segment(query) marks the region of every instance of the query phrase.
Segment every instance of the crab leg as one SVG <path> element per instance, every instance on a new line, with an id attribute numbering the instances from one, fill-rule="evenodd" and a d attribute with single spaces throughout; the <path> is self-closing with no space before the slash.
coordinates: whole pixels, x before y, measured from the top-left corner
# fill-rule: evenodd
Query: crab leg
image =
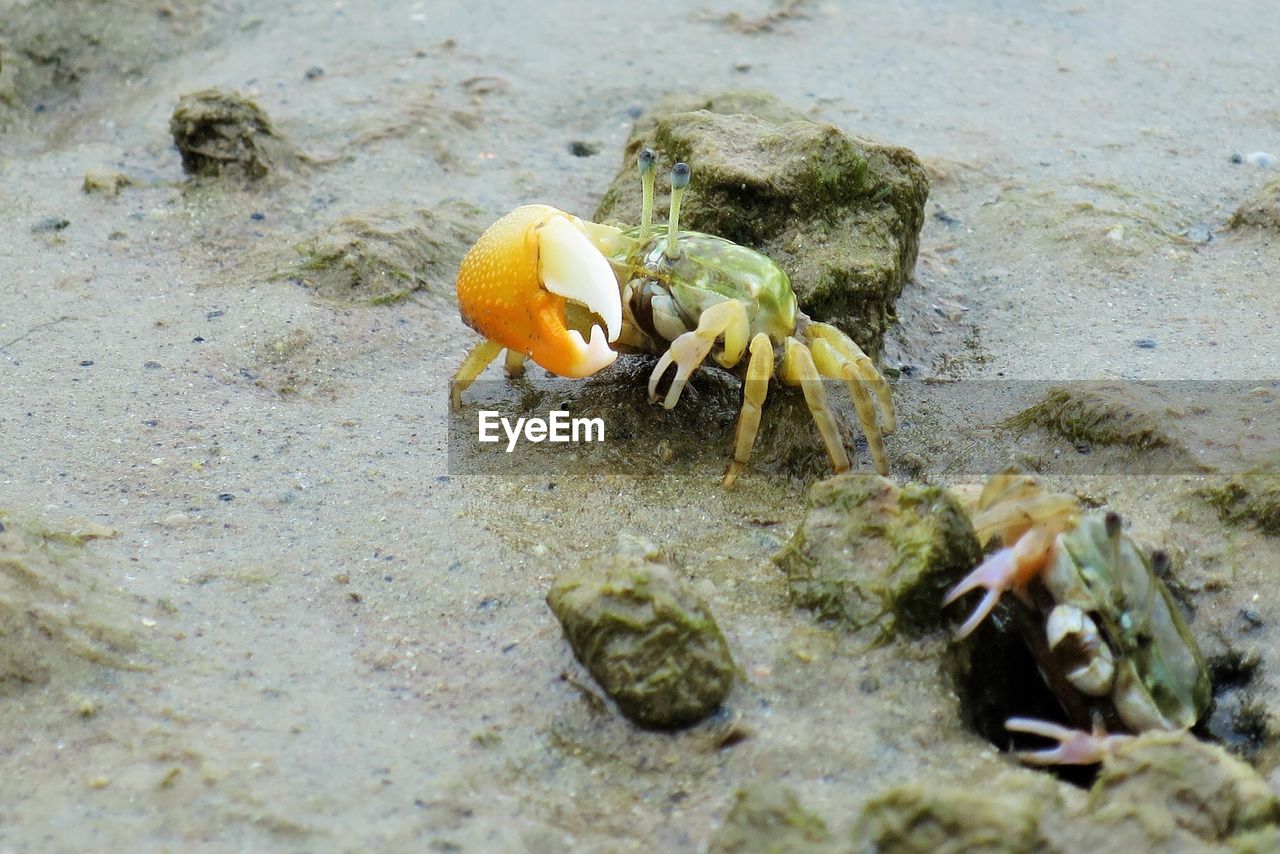
<path id="1" fill-rule="evenodd" d="M 528 357 L 524 354 L 518 351 L 508 350 L 505 359 L 505 370 L 508 375 L 513 377 L 521 375 L 524 371 L 525 363 Z"/>
<path id="2" fill-rule="evenodd" d="M 856 364 L 850 361 L 825 339 L 817 338 L 811 345 L 811 351 L 817 371 L 824 376 L 844 381 L 850 393 L 877 472 L 883 476 L 888 476 L 889 470 L 875 408 Z"/>
<path id="3" fill-rule="evenodd" d="M 850 462 L 826 398 L 822 380 L 808 348 L 794 337 L 789 337 L 785 343 L 781 377 L 788 384 L 801 386 L 809 409 L 830 457 L 833 469 L 837 474 L 850 469 Z"/>
<path id="4" fill-rule="evenodd" d="M 657 401 L 657 386 L 668 367 L 674 362 L 677 366 L 677 371 L 663 403 L 664 408 L 670 409 L 675 406 L 689 377 L 702 363 L 719 337 L 724 335 L 724 353 L 720 361 L 727 366 L 738 363 L 746 347 L 749 333 L 749 323 L 744 306 L 735 300 L 725 300 L 705 310 L 700 317 L 698 327 L 677 337 L 659 360 L 650 377 L 648 389 L 650 400 Z"/>
<path id="5" fill-rule="evenodd" d="M 823 340 L 827 342 L 849 362 L 853 365 L 857 377 L 870 385 L 878 401 L 881 414 L 884 419 L 883 434 L 892 434 L 896 429 L 896 414 L 888 384 L 869 358 L 850 337 L 836 327 L 822 322 L 811 322 L 808 327 L 807 334 L 811 340 Z M 887 470 L 880 473 L 887 474 Z"/>
<path id="6" fill-rule="evenodd" d="M 774 368 L 774 355 L 772 343 L 764 332 L 755 334 L 750 346 L 750 358 L 743 386 L 743 403 L 736 428 L 733 457 L 721 483 L 725 487 L 731 486 L 746 465 L 758 431 L 762 409 Z"/>
<path id="7" fill-rule="evenodd" d="M 1095 721 L 1094 731 L 1090 732 L 1066 727 L 1046 721 L 1027 718 L 1009 718 L 1004 725 L 1008 731 L 1042 736 L 1058 742 L 1057 747 L 1035 751 L 1018 751 L 1016 755 L 1022 762 L 1033 765 L 1091 765 L 1099 763 L 1121 742 L 1132 737 L 1125 735 L 1108 735 L 1099 723 Z"/>
<path id="8" fill-rule="evenodd" d="M 1027 583 L 1043 570 L 1056 540 L 1057 531 L 1051 528 L 1039 526 L 1030 529 L 1012 546 L 998 550 L 948 592 L 942 605 L 947 606 L 971 590 L 984 587 L 987 591 L 979 605 L 957 631 L 957 638 L 963 638 L 970 634 L 993 609 L 1004 591 L 1012 590 L 1023 596 Z"/>
<path id="9" fill-rule="evenodd" d="M 1033 525 L 1049 525 L 1060 531 L 1078 515 L 1078 501 L 1074 496 L 1060 493 L 1047 493 L 1026 497 L 1017 494 L 1014 500 L 1001 500 L 973 515 L 973 525 L 980 542 L 986 543 L 993 535 L 999 534 L 1005 542 L 1018 538 Z"/>
<path id="10" fill-rule="evenodd" d="M 460 408 L 461 394 L 485 369 L 503 350 L 503 345 L 489 340 L 484 340 L 471 349 L 451 381 L 451 407 L 454 411 Z"/>

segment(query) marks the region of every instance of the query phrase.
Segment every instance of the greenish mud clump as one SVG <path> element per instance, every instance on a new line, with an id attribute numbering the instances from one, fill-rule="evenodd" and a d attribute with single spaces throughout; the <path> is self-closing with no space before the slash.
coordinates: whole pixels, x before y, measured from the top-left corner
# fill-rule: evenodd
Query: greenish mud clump
<path id="1" fill-rule="evenodd" d="M 1243 849 L 1267 841 L 1252 850 L 1275 850 L 1280 838 L 1276 828 L 1280 818 L 1280 801 L 1256 771 L 1218 746 L 1201 742 L 1188 734 L 1153 731 L 1122 743 L 1108 756 L 1089 795 L 1089 813 L 1102 823 L 1136 823 L 1144 829 L 1151 843 L 1174 842 L 1188 834 L 1205 843 L 1239 843 Z"/>
<path id="2" fill-rule="evenodd" d="M 447 204 L 436 210 L 375 209 L 342 219 L 321 234 L 299 247 L 300 261 L 281 271 L 277 276 L 295 279 L 323 296 L 352 303 L 379 305 L 399 301 L 418 291 L 433 287 L 442 293 L 450 287 L 462 257 L 481 231 L 478 209 L 462 204 Z"/>
<path id="3" fill-rule="evenodd" d="M 88 540 L 116 535 L 113 530 L 91 524 L 72 530 L 57 530 L 33 521 L 20 520 L 8 511 L 0 511 L 0 696 L 26 684 L 43 684 L 87 664 L 133 669 L 140 666 L 132 657 L 138 648 L 124 603 L 96 579 L 83 544 Z"/>
<path id="4" fill-rule="evenodd" d="M 879 476 L 844 474 L 817 483 L 809 490 L 805 515 L 795 535 L 773 559 L 787 575 L 792 603 L 811 610 L 818 618 L 836 620 L 855 630 L 878 622 L 885 636 L 901 632 L 917 636 L 932 630 L 942 623 L 941 603 L 947 589 L 980 562 L 981 552 L 969 519 L 955 497 L 943 488 L 910 484 L 901 488 Z"/>
<path id="5" fill-rule="evenodd" d="M 682 227 L 718 235 L 768 254 L 787 272 L 802 308 L 816 319 L 835 323 L 874 358 L 881 352 L 884 332 L 895 320 L 894 303 L 914 267 L 929 185 L 923 166 L 911 151 L 850 136 L 834 126 L 816 123 L 771 97 L 753 92 L 707 96 L 677 96 L 663 100 L 636 120 L 621 167 L 595 214 L 596 220 L 638 224 L 641 198 L 636 168 L 638 150 L 647 145 L 655 150 L 666 167 L 681 160 L 692 166 L 692 183 L 681 209 Z M 664 203 L 659 185 L 658 209 Z"/>
<path id="6" fill-rule="evenodd" d="M 546 599 L 561 624 L 578 660 L 584 665 L 625 716 L 644 727 L 673 728 L 694 724 L 715 710 L 729 693 L 736 673 L 727 642 L 705 604 L 685 587 L 657 549 L 647 543 L 623 540 L 615 552 L 559 576 Z"/>
<path id="7" fill-rule="evenodd" d="M 1280 179 L 1276 179 L 1268 184 L 1243 203 L 1230 220 L 1229 227 L 1233 229 L 1252 227 L 1280 231 Z"/>
<path id="8" fill-rule="evenodd" d="M 1037 426 L 1059 435 L 1073 443 L 1089 443 L 1106 446 L 1120 445 L 1137 450 L 1172 447 L 1176 444 L 1152 414 L 1138 410 L 1118 389 L 1105 386 L 1084 388 L 1055 387 L 1049 390 L 1042 401 L 1008 419 L 1005 425 L 1021 432 Z"/>
<path id="9" fill-rule="evenodd" d="M 181 96 L 170 121 L 170 132 L 181 156 L 184 171 L 196 177 L 227 177 L 251 182 L 260 180 L 273 173 L 300 165 L 305 159 L 276 130 L 265 112 L 253 101 L 237 93 L 211 88 Z"/>
<path id="10" fill-rule="evenodd" d="M 1041 826 L 1042 815 L 1062 809 L 1060 800 L 1051 782 L 1029 786 L 1026 780 L 984 782 L 979 786 L 961 787 L 927 783 L 911 783 L 891 789 L 875 797 L 865 805 L 852 830 L 852 852 L 892 852 L 896 854 L 936 854 L 940 852 L 1026 852 L 1046 849 L 1047 841 Z"/>
<path id="11" fill-rule="evenodd" d="M 1273 465 L 1260 467 L 1242 475 L 1233 476 L 1224 483 L 1206 486 L 1199 490 L 1199 494 L 1215 507 L 1223 521 L 1234 523 L 1251 523 L 1267 534 L 1280 536 L 1280 461 Z"/>
<path id="12" fill-rule="evenodd" d="M 786 787 L 771 781 L 762 781 L 739 790 L 736 794 L 734 804 L 723 824 L 710 839 L 707 850 L 709 854 L 782 854 L 789 851 L 798 854 L 819 854 L 838 850 L 824 822 L 804 809 L 795 793 Z"/>
<path id="13" fill-rule="evenodd" d="M 85 173 L 82 185 L 83 192 L 87 194 L 117 197 L 124 188 L 133 184 L 133 180 L 123 173 L 110 170 L 92 170 Z"/>

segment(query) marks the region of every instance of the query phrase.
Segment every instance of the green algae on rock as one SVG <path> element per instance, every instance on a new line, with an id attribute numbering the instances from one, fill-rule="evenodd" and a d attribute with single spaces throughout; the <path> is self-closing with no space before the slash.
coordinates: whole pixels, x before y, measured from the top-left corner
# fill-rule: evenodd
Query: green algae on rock
<path id="1" fill-rule="evenodd" d="M 736 671 L 726 640 L 705 604 L 683 585 L 655 547 L 647 543 L 623 540 L 616 551 L 557 577 L 546 599 L 562 626 L 575 654 L 625 716 L 644 727 L 673 728 L 694 724 L 715 710 L 730 692 Z"/>
<path id="2" fill-rule="evenodd" d="M 1217 510 L 1223 521 L 1234 523 L 1252 523 L 1265 533 L 1272 535 L 1280 535 L 1280 467 L 1273 465 L 1258 468 L 1244 474 L 1232 476 L 1224 483 L 1207 485 L 1199 490 L 1199 494 Z"/>
<path id="3" fill-rule="evenodd" d="M 262 108 L 245 96 L 215 88 L 210 88 L 181 96 L 170 120 L 170 132 L 181 156 L 184 172 L 197 177 L 229 177 L 252 181 L 260 180 L 281 169 L 298 165 L 304 158 L 278 133 Z"/>
<path id="4" fill-rule="evenodd" d="M 14 685 L 47 683 L 59 675 L 88 664 L 131 669 L 141 666 L 130 657 L 139 648 L 122 601 L 107 591 L 94 575 L 83 547 L 87 540 L 115 535 L 113 531 L 94 524 L 67 529 L 53 528 L 0 510 L 0 695 L 8 692 Z"/>
<path id="5" fill-rule="evenodd" d="M 838 325 L 874 358 L 881 352 L 884 333 L 894 320 L 894 303 L 914 267 L 929 184 L 922 165 L 911 151 L 850 136 L 834 126 L 813 122 L 770 96 L 756 93 L 730 93 L 706 96 L 679 96 L 663 100 L 636 120 L 621 169 L 604 196 L 594 219 L 639 223 L 640 194 L 636 192 L 637 152 L 647 144 L 669 163 L 683 160 L 692 166 L 692 187 L 680 212 L 684 228 L 720 236 L 770 255 L 787 272 L 802 308 L 814 318 Z"/>
<path id="6" fill-rule="evenodd" d="M 344 301 L 377 305 L 395 302 L 432 285 L 449 286 L 461 259 L 480 231 L 478 211 L 468 206 L 453 203 L 437 209 L 374 209 L 342 219 L 321 234 L 299 247 L 300 262 L 280 271 L 278 277 L 294 278 L 323 296 Z"/>
<path id="7" fill-rule="evenodd" d="M 1272 839 L 1280 816 L 1280 800 L 1255 770 L 1218 746 L 1202 742 L 1186 732 L 1152 731 L 1120 743 L 1107 757 L 1089 795 L 1089 813 L 1102 823 L 1135 820 L 1149 831 L 1153 845 L 1184 831 L 1207 843 L 1232 841 L 1235 837 L 1270 832 Z"/>
<path id="8" fill-rule="evenodd" d="M 737 791 L 734 803 L 724 823 L 713 835 L 708 844 L 708 854 L 743 854 L 795 852 L 799 854 L 817 854 L 839 850 L 825 824 L 820 818 L 806 811 L 793 791 L 773 781 L 760 781 Z"/>
<path id="9" fill-rule="evenodd" d="M 912 783 L 893 788 L 872 799 L 865 805 L 852 829 L 853 851 L 901 854 L 935 854 L 939 852 L 1022 852 L 1045 849 L 1047 842 L 1041 827 L 1042 815 L 1060 810 L 1061 804 L 1053 783 L 1047 780 L 1041 785 L 1027 785 L 1024 779 L 993 785 L 986 779 L 981 787 L 963 787 L 926 783 Z"/>
<path id="10" fill-rule="evenodd" d="M 795 605 L 810 609 L 820 618 L 838 620 L 853 630 L 878 623 L 885 634 L 901 632 L 916 635 L 931 631 L 942 623 L 941 603 L 947 589 L 980 561 L 981 552 L 968 517 L 954 496 L 944 488 L 911 484 L 901 488 L 883 477 L 844 473 L 814 484 L 808 493 L 804 518 L 793 537 L 773 559 L 788 575 L 790 596 Z"/>

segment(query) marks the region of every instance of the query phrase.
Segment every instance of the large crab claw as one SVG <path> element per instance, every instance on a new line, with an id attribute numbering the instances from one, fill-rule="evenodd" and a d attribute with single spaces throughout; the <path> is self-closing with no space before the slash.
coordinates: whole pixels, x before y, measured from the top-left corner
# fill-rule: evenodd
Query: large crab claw
<path id="1" fill-rule="evenodd" d="M 612 363 L 617 355 L 608 345 L 620 335 L 622 319 L 620 290 L 610 264 L 592 239 L 607 239 L 607 227 L 591 224 L 548 205 L 521 206 L 492 224 L 473 245 L 461 263 L 456 286 L 461 313 L 465 321 L 488 340 L 495 353 L 501 348 L 527 356 L 551 372 L 566 377 L 587 377 Z M 575 303 L 572 319 L 566 320 L 566 308 Z"/>

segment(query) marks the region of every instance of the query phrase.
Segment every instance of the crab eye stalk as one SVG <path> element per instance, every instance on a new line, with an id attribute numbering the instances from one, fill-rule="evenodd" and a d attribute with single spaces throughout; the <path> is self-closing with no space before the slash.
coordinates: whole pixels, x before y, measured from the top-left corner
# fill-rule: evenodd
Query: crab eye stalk
<path id="1" fill-rule="evenodd" d="M 671 196 L 669 212 L 668 237 L 665 252 L 666 257 L 671 260 L 679 259 L 681 253 L 677 241 L 680 203 L 685 190 L 689 184 L 691 171 L 687 164 L 682 162 L 674 164 L 671 174 Z"/>
<path id="2" fill-rule="evenodd" d="M 641 233 L 646 235 L 651 226 L 656 167 L 655 169 L 656 154 L 651 148 L 645 147 L 639 152 L 637 164 L 642 183 Z"/>

